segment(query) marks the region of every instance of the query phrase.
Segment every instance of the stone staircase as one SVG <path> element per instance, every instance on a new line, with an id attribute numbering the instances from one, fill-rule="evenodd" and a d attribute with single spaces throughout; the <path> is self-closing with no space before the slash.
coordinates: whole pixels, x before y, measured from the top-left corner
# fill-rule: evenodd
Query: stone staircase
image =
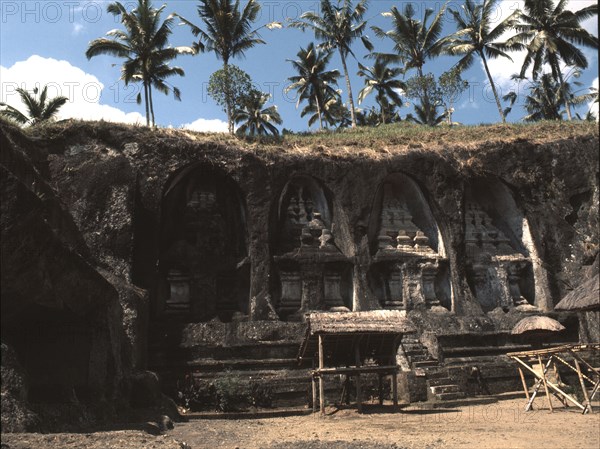
<path id="1" fill-rule="evenodd" d="M 424 376 L 426 380 L 428 400 L 435 400 L 440 401 L 461 399 L 466 397 L 465 393 L 450 377 L 447 369 L 439 364 L 438 360 L 432 357 L 428 350 L 420 341 L 416 334 L 405 334 L 402 339 L 402 345 L 411 367 L 417 375 Z"/>
<path id="2" fill-rule="evenodd" d="M 299 346 L 297 342 L 284 340 L 262 341 L 252 344 L 214 345 L 204 341 L 197 344 L 182 344 L 182 324 L 175 322 L 153 323 L 149 341 L 149 369 L 158 373 L 163 391 L 168 395 L 174 397 L 187 376 L 192 378 L 195 385 L 206 388 L 217 379 L 227 377 L 233 381 L 257 384 L 268 388 L 273 395 L 273 407 L 282 407 L 305 406 L 310 395 L 310 388 L 309 366 L 299 366 L 296 358 Z"/>

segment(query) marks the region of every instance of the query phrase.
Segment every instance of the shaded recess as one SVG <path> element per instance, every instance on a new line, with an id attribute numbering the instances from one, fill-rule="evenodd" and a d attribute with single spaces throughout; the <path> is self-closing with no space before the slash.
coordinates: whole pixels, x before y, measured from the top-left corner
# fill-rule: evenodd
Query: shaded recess
<path id="1" fill-rule="evenodd" d="M 449 278 L 449 267 L 445 249 L 439 229 L 425 196 L 415 181 L 403 173 L 395 173 L 388 176 L 379 187 L 375 196 L 369 223 L 368 233 L 370 250 L 373 262 L 368 273 L 369 285 L 384 309 L 410 309 L 416 307 L 437 307 L 442 306 L 448 310 L 452 309 L 452 295 Z"/>
<path id="2" fill-rule="evenodd" d="M 271 251 L 274 256 L 274 276 L 271 288 L 278 314 L 283 320 L 300 320 L 306 311 L 313 310 L 347 311 L 351 309 L 352 293 L 352 265 L 348 259 L 340 250 L 336 242 L 338 236 L 333 215 L 333 195 L 321 182 L 311 176 L 301 175 L 294 177 L 287 182 L 278 198 L 271 222 Z"/>
<path id="3" fill-rule="evenodd" d="M 216 317 L 224 323 L 248 314 L 250 270 L 247 254 L 247 239 L 245 213 L 245 206 L 237 184 L 228 176 L 211 167 L 203 165 L 193 165 L 185 168 L 174 174 L 166 184 L 162 200 L 160 233 L 159 282 L 155 313 L 178 316 L 185 321 L 207 321 Z"/>
<path id="4" fill-rule="evenodd" d="M 534 248 L 526 217 L 516 204 L 508 188 L 498 180 L 474 180 L 465 192 L 465 239 L 467 262 L 467 278 L 469 286 L 485 312 L 500 307 L 504 309 L 521 306 L 525 308 L 535 304 L 536 296 L 531 252 Z"/>

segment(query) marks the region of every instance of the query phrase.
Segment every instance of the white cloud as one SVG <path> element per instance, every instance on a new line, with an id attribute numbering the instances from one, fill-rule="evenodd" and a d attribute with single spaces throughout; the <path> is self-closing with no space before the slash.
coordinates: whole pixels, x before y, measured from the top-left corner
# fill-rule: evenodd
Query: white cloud
<path id="1" fill-rule="evenodd" d="M 500 58 L 493 60 L 488 60 L 488 65 L 494 81 L 499 87 L 500 90 L 505 94 L 512 90 L 518 90 L 516 82 L 511 79 L 511 75 L 519 73 L 526 54 L 525 50 L 518 52 L 513 52 L 509 54 L 513 61 L 504 58 Z M 522 9 L 524 3 L 523 0 L 504 0 L 499 3 L 498 12 L 498 22 L 504 19 L 518 9 Z M 571 0 L 567 8 L 574 11 L 577 11 L 583 8 L 597 3 L 597 0 Z M 597 19 L 595 17 L 582 22 L 582 26 L 586 28 L 588 32 L 597 35 L 598 31 Z M 516 33 L 513 30 L 502 36 L 498 41 L 504 41 Z M 581 47 L 589 61 L 594 61 L 588 56 L 597 57 L 594 53 L 588 53 L 584 47 Z M 483 62 L 481 65 L 483 71 Z"/>
<path id="2" fill-rule="evenodd" d="M 33 55 L 24 61 L 19 61 L 9 68 L 0 66 L 0 100 L 24 112 L 24 107 L 16 90 L 17 86 L 31 91 L 35 86 L 42 87 L 48 84 L 48 97 L 61 95 L 70 99 L 59 111 L 56 118 L 61 119 L 73 118 L 88 120 L 100 120 L 129 123 L 145 123 L 145 118 L 138 112 L 127 113 L 115 107 L 100 103 L 100 96 L 104 86 L 95 76 L 87 73 L 66 61 Z"/>
<path id="3" fill-rule="evenodd" d="M 190 123 L 182 125 L 182 128 L 185 129 L 202 132 L 220 132 L 224 133 L 228 132 L 228 123 L 218 119 L 208 119 L 200 118 Z"/>
<path id="4" fill-rule="evenodd" d="M 80 34 L 84 29 L 84 25 L 80 23 L 76 22 L 74 23 L 73 24 L 72 35 L 75 36 Z"/>

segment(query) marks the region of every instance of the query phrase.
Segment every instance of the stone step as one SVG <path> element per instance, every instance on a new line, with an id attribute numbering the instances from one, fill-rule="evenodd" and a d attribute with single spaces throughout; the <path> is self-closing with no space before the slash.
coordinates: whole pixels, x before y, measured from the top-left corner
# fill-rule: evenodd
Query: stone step
<path id="1" fill-rule="evenodd" d="M 437 386 L 448 385 L 452 384 L 452 380 L 448 377 L 442 377 L 432 378 L 429 376 L 427 376 L 427 381 L 429 386 Z"/>
<path id="2" fill-rule="evenodd" d="M 430 356 L 427 354 L 416 354 L 414 355 L 409 355 L 409 360 L 413 363 L 417 362 L 428 361 L 432 360 Z"/>
<path id="3" fill-rule="evenodd" d="M 448 371 L 440 366 L 438 365 L 434 365 L 430 366 L 427 366 L 423 368 L 425 370 L 425 374 L 427 377 L 427 379 L 434 379 L 445 378 L 449 377 L 448 375 Z"/>
<path id="4" fill-rule="evenodd" d="M 423 360 L 421 361 L 417 361 L 413 363 L 414 368 L 415 367 L 423 368 L 430 367 L 438 367 L 439 365 L 438 361 L 436 360 Z"/>
<path id="5" fill-rule="evenodd" d="M 462 399 L 466 397 L 465 393 L 463 392 L 451 392 L 449 393 L 444 393 L 436 394 L 436 398 L 441 401 L 449 401 L 453 400 Z"/>
<path id="6" fill-rule="evenodd" d="M 433 394 L 437 395 L 451 393 L 456 393 L 461 392 L 460 388 L 458 385 L 454 385 L 450 384 L 451 385 L 445 385 L 431 386 L 430 389 Z"/>

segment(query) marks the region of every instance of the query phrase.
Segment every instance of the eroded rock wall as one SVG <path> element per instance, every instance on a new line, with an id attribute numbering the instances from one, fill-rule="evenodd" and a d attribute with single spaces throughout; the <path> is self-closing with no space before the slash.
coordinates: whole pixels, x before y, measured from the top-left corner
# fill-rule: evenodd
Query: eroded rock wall
<path id="1" fill-rule="evenodd" d="M 102 314 L 116 373 L 145 368 L 149 341 L 156 337 L 147 323 L 160 319 L 169 296 L 170 268 L 164 265 L 169 253 L 165 214 L 172 210 L 228 211 L 218 187 L 206 187 L 195 196 L 192 182 L 183 190 L 180 209 L 169 209 L 171 191 L 201 173 L 212 173 L 236 186 L 243 225 L 244 258 L 236 259 L 218 288 L 240 270 L 247 270 L 247 307 L 234 316 L 237 321 L 281 320 L 282 295 L 297 295 L 290 303 L 319 307 L 323 304 L 309 304 L 298 288 L 318 292 L 327 304 L 359 311 L 385 306 L 385 292 L 374 287 L 373 266 L 389 266 L 374 272 L 406 299 L 387 303 L 409 309 L 420 330 L 434 337 L 425 339 L 435 352 L 435 334 L 505 333 L 522 314 L 516 306 L 519 300 L 537 307 L 537 313 L 548 313 L 567 291 L 593 272 L 598 256 L 598 133 L 594 132 L 545 139 L 497 138 L 490 142 L 404 146 L 399 142 L 374 154 L 353 147 L 329 148 L 308 144 L 306 148 L 290 148 L 273 144 L 246 143 L 170 130 L 153 130 L 105 123 L 71 122 L 26 133 L 3 124 L 3 247 L 3 317 L 24 297 L 34 303 L 48 301 L 47 291 L 52 291 L 57 305 L 81 310 L 92 311 L 92 304 L 116 302 Z M 489 257 L 498 266 L 511 259 L 522 273 L 508 265 L 496 271 L 519 280 L 505 283 L 506 309 L 484 306 L 477 297 L 475 262 L 469 264 L 467 225 L 472 199 L 494 206 L 496 198 L 479 198 L 480 185 L 491 191 L 505 190 L 506 205 L 488 213 L 494 224 L 492 246 L 510 248 Z M 78 267 L 54 266 L 60 281 L 50 285 L 38 276 L 45 271 L 32 263 L 23 283 L 17 267 L 31 258 L 9 245 L 40 235 L 21 214 L 41 209 L 30 178 L 23 188 L 26 170 L 18 173 L 15 154 L 27 154 L 38 178 L 35 189 L 44 184 L 44 208 L 57 203 L 51 216 L 64 222 L 59 249 L 52 249 L 50 260 L 70 261 Z M 406 229 L 387 221 L 388 230 L 381 231 L 381 204 L 387 204 L 384 185 L 400 175 L 409 178 L 430 210 L 431 224 L 419 216 L 410 197 L 393 209 L 415 217 Z M 288 216 L 299 222 L 305 219 L 308 231 L 292 242 L 300 252 L 295 255 L 279 245 L 286 217 L 281 204 L 292 201 Z M 393 272 L 399 263 L 417 270 L 428 264 L 444 270 L 428 287 L 419 282 L 395 288 L 394 282 L 415 276 L 412 270 Z M 291 200 L 285 194 L 292 180 L 310 179 L 316 193 Z M 281 286 L 294 270 L 307 278 L 297 285 Z M 204 331 L 184 332 L 180 345 L 185 346 Z M 426 234 L 419 253 L 414 244 L 418 230 Z M 43 248 L 52 238 L 40 237 L 43 241 L 31 241 L 32 248 Z M 236 335 L 236 323 L 221 326 L 228 336 Z M 322 263 L 324 275 L 301 268 Z M 318 202 L 327 203 L 327 214 L 316 215 Z M 410 248 L 400 251 L 401 240 L 409 236 Z M 208 288 L 205 280 L 199 279 L 195 288 Z M 173 254 L 193 254 L 193 247 Z M 436 304 L 436 294 L 447 298 Z M 177 272 L 178 282 L 187 275 Z M 301 327 L 293 329 L 301 339 Z"/>

